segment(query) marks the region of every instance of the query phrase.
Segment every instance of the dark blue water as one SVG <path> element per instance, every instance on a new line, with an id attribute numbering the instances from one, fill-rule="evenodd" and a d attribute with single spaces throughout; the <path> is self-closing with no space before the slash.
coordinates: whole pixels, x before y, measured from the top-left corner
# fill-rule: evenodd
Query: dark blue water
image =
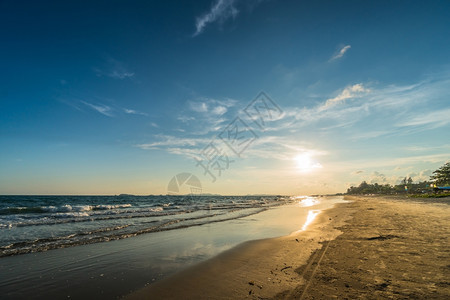
<path id="1" fill-rule="evenodd" d="M 177 229 L 240 218 L 261 212 L 271 207 L 292 202 L 291 197 L 273 196 L 183 196 L 143 196 L 121 195 L 119 196 L 0 196 L 0 257 L 79 245 L 122 239 L 144 233 Z"/>

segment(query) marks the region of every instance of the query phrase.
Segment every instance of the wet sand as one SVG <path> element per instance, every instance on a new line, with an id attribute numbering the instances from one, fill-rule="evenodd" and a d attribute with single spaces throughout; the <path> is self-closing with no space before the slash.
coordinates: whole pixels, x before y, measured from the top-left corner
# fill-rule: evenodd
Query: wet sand
<path id="1" fill-rule="evenodd" d="M 247 242 L 216 257 L 142 289 L 128 296 L 127 299 L 325 299 L 330 298 L 347 299 L 362 298 L 369 299 L 392 298 L 396 299 L 413 298 L 442 299 L 450 297 L 450 216 L 450 205 L 443 203 L 422 203 L 412 200 L 388 197 L 353 197 L 351 203 L 339 204 L 334 208 L 322 212 L 305 231 L 300 231 L 286 237 Z"/>

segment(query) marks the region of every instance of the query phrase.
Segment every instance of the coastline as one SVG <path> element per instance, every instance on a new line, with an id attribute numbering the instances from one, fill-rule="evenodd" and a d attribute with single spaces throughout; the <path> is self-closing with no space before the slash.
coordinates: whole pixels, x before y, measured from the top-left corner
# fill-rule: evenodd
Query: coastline
<path id="1" fill-rule="evenodd" d="M 174 275 L 150 285 L 128 295 L 125 299 L 238 299 L 249 297 L 253 299 L 273 297 L 287 290 L 295 289 L 303 280 L 296 270 L 306 264 L 312 253 L 323 247 L 323 243 L 334 239 L 342 233 L 337 227 L 342 226 L 350 219 L 354 210 L 348 207 L 348 203 L 338 203 L 333 207 L 322 211 L 306 229 L 295 232 L 287 236 L 245 242 L 206 261 L 193 266 Z"/>
<path id="2" fill-rule="evenodd" d="M 448 276 L 450 269 L 450 199 L 419 199 L 391 196 L 353 196 L 346 198 L 354 201 L 349 205 L 355 208 L 356 212 L 350 222 L 340 228 L 344 233 L 331 242 L 315 274 L 308 277 L 309 286 L 305 294 L 304 287 L 300 286 L 288 293 L 279 294 L 275 299 L 321 299 L 325 298 L 352 299 L 358 298 L 373 299 L 448 299 L 450 295 L 450 280 Z"/>
<path id="3" fill-rule="evenodd" d="M 329 208 L 335 203 L 342 202 L 342 197 L 328 197 L 317 199 L 313 197 L 300 197 L 298 201 L 271 207 L 259 213 L 239 217 L 239 210 L 229 212 L 229 220 L 219 222 L 213 217 L 200 224 L 193 222 L 191 226 L 178 229 L 161 231 L 138 235 L 128 238 L 32 253 L 9 256 L 0 258 L 0 269 L 5 270 L 0 277 L 0 288 L 7 299 L 39 298 L 39 299 L 60 298 L 81 299 L 85 298 L 108 299 L 122 297 L 147 285 L 168 277 L 188 267 L 211 258 L 246 241 L 283 236 L 301 228 L 308 221 L 309 212 Z"/>
<path id="4" fill-rule="evenodd" d="M 450 269 L 450 205 L 437 202 L 384 196 L 380 197 L 353 196 L 348 198 L 353 202 L 340 204 L 321 213 L 307 229 L 284 237 L 246 242 L 213 258 L 130 294 L 125 299 L 312 299 L 335 298 L 417 298 L 442 299 L 450 296 L 450 281 L 447 275 Z"/>

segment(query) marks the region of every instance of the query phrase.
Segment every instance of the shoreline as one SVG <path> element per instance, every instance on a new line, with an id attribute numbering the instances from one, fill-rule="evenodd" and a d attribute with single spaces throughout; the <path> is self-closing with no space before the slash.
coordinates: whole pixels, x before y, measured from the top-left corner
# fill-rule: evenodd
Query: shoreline
<path id="1" fill-rule="evenodd" d="M 43 299 L 50 298 L 86 298 L 107 299 L 123 297 L 136 290 L 170 276 L 188 267 L 213 257 L 246 241 L 282 236 L 300 229 L 307 220 L 310 210 L 317 210 L 331 207 L 334 203 L 342 201 L 342 197 L 331 197 L 318 200 L 314 198 L 306 198 L 301 201 L 271 207 L 260 213 L 220 222 L 208 222 L 200 226 L 192 226 L 175 230 L 169 230 L 137 235 L 129 238 L 25 254 L 9 256 L 0 258 L 0 268 L 6 270 L 4 276 L 0 276 L 0 288 L 8 299 L 20 299 L 38 296 Z M 236 215 L 240 210 L 229 212 L 230 217 Z"/>
<path id="2" fill-rule="evenodd" d="M 446 275 L 450 270 L 450 205 L 437 202 L 385 196 L 347 196 L 352 202 L 338 204 L 334 207 L 323 211 L 309 226 L 307 230 L 283 237 L 246 242 L 213 258 L 130 294 L 124 299 L 299 299 L 354 298 L 363 297 L 371 299 L 384 298 L 417 298 L 442 299 L 450 296 L 450 281 Z"/>
<path id="3" fill-rule="evenodd" d="M 334 227 L 343 225 L 351 216 L 352 210 L 345 207 L 350 203 L 337 203 L 333 207 L 321 211 L 305 230 L 300 230 L 286 236 L 250 241 L 245 242 L 206 261 L 190 267 L 169 277 L 127 295 L 124 299 L 238 299 L 246 297 L 259 298 L 272 297 L 288 289 L 294 289 L 302 279 L 300 275 L 296 273 L 297 269 L 306 264 L 311 255 L 317 250 L 322 248 L 324 242 L 332 240 L 342 233 Z"/>

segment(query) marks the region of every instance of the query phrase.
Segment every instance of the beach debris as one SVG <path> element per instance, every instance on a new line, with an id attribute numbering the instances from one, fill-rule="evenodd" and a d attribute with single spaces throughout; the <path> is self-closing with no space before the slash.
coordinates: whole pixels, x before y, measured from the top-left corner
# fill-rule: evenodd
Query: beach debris
<path id="1" fill-rule="evenodd" d="M 251 295 L 252 294 L 252 290 L 250 290 L 248 294 Z"/>
<path id="2" fill-rule="evenodd" d="M 378 235 L 380 236 L 370 237 L 366 239 L 369 240 L 386 240 L 394 238 L 399 238 L 399 236 L 393 235 Z"/>
<path id="3" fill-rule="evenodd" d="M 288 269 L 293 267 L 291 266 L 285 266 L 287 267 L 283 267 L 280 271 L 281 271 Z"/>
<path id="4" fill-rule="evenodd" d="M 253 281 L 249 281 L 248 283 L 249 285 L 259 287 L 257 288 L 262 289 L 263 287 L 262 286 L 257 284 Z"/>
<path id="5" fill-rule="evenodd" d="M 375 289 L 380 290 L 385 290 L 389 287 L 390 283 L 390 280 L 386 280 L 386 281 L 380 284 L 375 285 Z"/>
<path id="6" fill-rule="evenodd" d="M 295 240 L 298 242 L 300 241 L 296 238 Z"/>

